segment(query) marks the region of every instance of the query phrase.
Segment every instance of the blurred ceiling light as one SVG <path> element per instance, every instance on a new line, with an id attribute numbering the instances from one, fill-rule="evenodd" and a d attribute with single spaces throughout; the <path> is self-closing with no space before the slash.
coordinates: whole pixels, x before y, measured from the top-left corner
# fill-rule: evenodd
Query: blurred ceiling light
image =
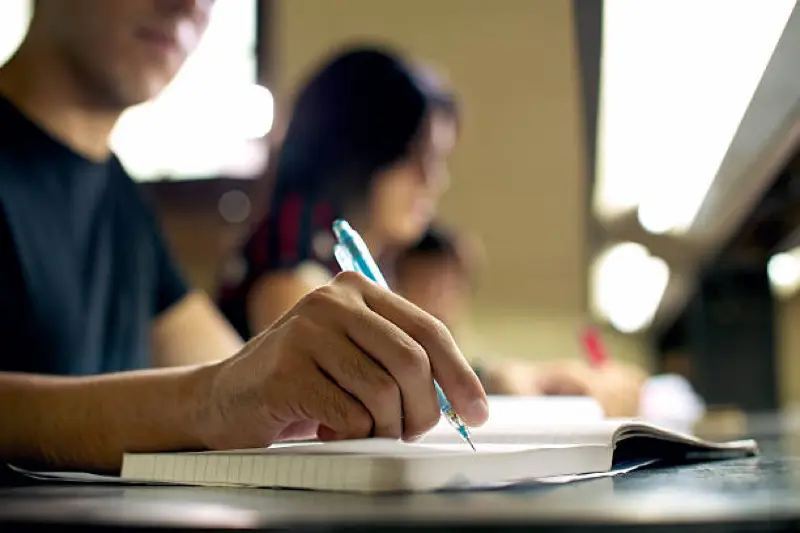
<path id="1" fill-rule="evenodd" d="M 233 189 L 222 194 L 218 202 L 218 210 L 223 219 L 227 222 L 233 224 L 238 224 L 247 220 L 251 213 L 252 209 L 252 205 L 249 196 L 244 192 L 238 189 Z"/>
<path id="2" fill-rule="evenodd" d="M 632 333 L 642 330 L 650 324 L 659 305 L 669 280 L 670 273 L 667 264 L 660 258 L 652 256 L 644 246 L 631 242 L 615 244 L 603 252 L 596 258 L 591 272 L 592 305 L 596 314 L 610 322 L 613 327 L 624 333 Z"/>
<path id="3" fill-rule="evenodd" d="M 604 4 L 603 48 L 597 160 L 596 164 L 597 184 L 593 201 L 596 214 L 605 219 L 617 217 L 638 208 L 639 219 L 645 229 L 655 233 L 684 232 L 690 227 L 706 196 L 743 115 L 761 78 L 795 4 L 794 0 L 607 0 Z"/>
<path id="4" fill-rule="evenodd" d="M 767 271 L 771 286 L 776 295 L 783 297 L 787 297 L 792 295 L 800 289 L 800 248 L 796 248 L 787 252 L 778 253 L 769 259 L 767 266 Z"/>
<path id="5" fill-rule="evenodd" d="M 672 220 L 671 213 L 665 210 L 658 210 L 648 209 L 644 210 L 640 207 L 637 213 L 638 220 L 643 229 L 652 234 L 663 234 L 669 232 L 672 228 Z"/>

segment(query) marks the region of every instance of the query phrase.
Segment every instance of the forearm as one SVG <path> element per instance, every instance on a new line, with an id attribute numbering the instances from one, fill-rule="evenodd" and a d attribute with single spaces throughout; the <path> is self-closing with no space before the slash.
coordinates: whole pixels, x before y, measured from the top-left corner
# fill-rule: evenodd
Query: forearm
<path id="1" fill-rule="evenodd" d="M 153 366 L 164 367 L 203 364 L 224 359 L 239 351 L 244 344 L 241 338 L 204 293 L 193 292 L 157 318 L 152 327 Z"/>
<path id="2" fill-rule="evenodd" d="M 255 282 L 247 298 L 247 311 L 248 325 L 252 334 L 256 335 L 269 327 L 302 299 L 307 294 L 327 282 L 329 278 L 317 267 L 311 266 L 304 269 L 281 273 L 265 275 Z"/>
<path id="3" fill-rule="evenodd" d="M 43 463 L 51 467 L 96 470 L 115 470 L 119 468 L 123 453 L 127 451 L 163 451 L 200 448 L 201 444 L 195 435 L 194 427 L 201 422 L 202 398 L 207 397 L 204 388 L 209 367 L 186 367 L 165 370 L 132 372 L 77 378 L 0 373 L 0 461 L 15 463 Z"/>

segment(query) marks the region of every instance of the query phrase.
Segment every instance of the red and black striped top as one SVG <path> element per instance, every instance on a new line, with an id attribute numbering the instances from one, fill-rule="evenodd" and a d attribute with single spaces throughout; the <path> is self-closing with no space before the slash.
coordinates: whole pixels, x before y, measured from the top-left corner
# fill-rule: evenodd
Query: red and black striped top
<path id="1" fill-rule="evenodd" d="M 245 244 L 224 269 L 218 301 L 220 309 L 245 340 L 252 336 L 246 316 L 248 294 L 258 279 L 267 274 L 293 269 L 307 262 L 315 262 L 326 267 L 334 274 L 340 270 L 333 256 L 334 237 L 332 231 L 332 224 L 336 217 L 333 207 L 327 202 L 310 200 L 302 195 L 293 193 L 285 196 L 282 201 L 273 204 L 271 210 L 255 227 L 253 232 Z"/>

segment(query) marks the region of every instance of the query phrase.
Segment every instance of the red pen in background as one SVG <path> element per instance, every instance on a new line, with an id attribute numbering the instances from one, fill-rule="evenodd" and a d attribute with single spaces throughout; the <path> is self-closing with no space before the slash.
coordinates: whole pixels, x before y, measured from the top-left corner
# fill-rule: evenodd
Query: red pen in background
<path id="1" fill-rule="evenodd" d="M 581 337 L 581 343 L 591 366 L 595 368 L 599 368 L 606 364 L 609 358 L 599 330 L 596 327 L 591 326 L 584 328 Z"/>

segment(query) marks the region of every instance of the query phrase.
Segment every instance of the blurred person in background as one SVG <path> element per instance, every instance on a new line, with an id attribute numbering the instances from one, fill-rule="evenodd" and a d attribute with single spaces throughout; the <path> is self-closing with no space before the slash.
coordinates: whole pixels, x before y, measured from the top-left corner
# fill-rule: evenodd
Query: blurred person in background
<path id="1" fill-rule="evenodd" d="M 458 233 L 436 221 L 426 230 L 421 239 L 398 254 L 395 261 L 396 285 L 397 292 L 441 320 L 452 329 L 457 329 L 463 322 L 471 307 L 471 298 L 483 260 L 483 252 L 477 239 L 472 239 L 464 233 Z"/>
<path id="2" fill-rule="evenodd" d="M 0 464 L 103 471 L 117 471 L 124 452 L 251 448 L 288 438 L 342 439 L 371 437 L 416 438 L 439 421 L 440 412 L 433 383 L 434 376 L 468 426 L 482 424 L 489 415 L 484 390 L 447 330 L 435 318 L 357 274 L 346 273 L 302 298 L 277 322 L 245 344 L 205 296 L 186 285 L 165 246 L 156 220 L 109 146 L 110 134 L 125 109 L 156 97 L 174 77 L 205 32 L 214 1 L 173 0 L 37 0 L 27 36 L 13 57 L 0 70 L 0 435 Z M 412 164 L 428 165 L 433 158 L 427 152 Z"/>
<path id="3" fill-rule="evenodd" d="M 600 369 L 592 369 L 580 359 L 552 361 L 505 360 L 486 352 L 483 343 L 475 342 L 467 325 L 472 303 L 471 301 L 485 257 L 481 242 L 470 235 L 456 231 L 437 222 L 430 226 L 421 239 L 398 254 L 395 260 L 395 288 L 397 292 L 446 324 L 456 336 L 482 381 L 487 393 L 506 395 L 553 395 L 564 394 L 593 396 L 603 407 L 608 416 L 637 416 L 640 393 L 646 377 L 643 371 L 633 366 L 615 363 Z"/>
<path id="4" fill-rule="evenodd" d="M 391 49 L 373 46 L 359 46 L 342 49 L 313 72 L 296 97 L 277 156 L 269 208 L 229 270 L 222 281 L 220 308 L 243 337 L 269 326 L 311 290 L 327 282 L 339 269 L 334 258 L 332 224 L 336 218 L 344 218 L 359 232 L 391 283 L 391 256 L 418 240 L 435 214 L 439 198 L 448 185 L 447 160 L 455 144 L 458 126 L 458 111 L 454 95 L 430 73 L 415 66 Z"/>

